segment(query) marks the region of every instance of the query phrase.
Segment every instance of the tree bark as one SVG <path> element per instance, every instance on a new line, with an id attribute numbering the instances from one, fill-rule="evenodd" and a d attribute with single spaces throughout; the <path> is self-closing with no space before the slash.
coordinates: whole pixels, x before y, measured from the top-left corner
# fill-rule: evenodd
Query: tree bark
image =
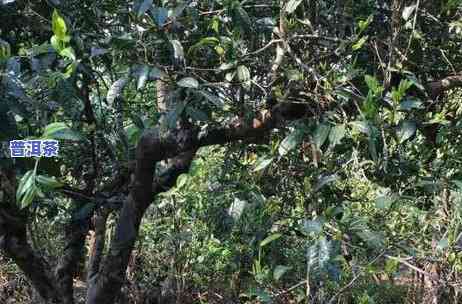
<path id="1" fill-rule="evenodd" d="M 87 304 L 109 304 L 114 302 L 125 280 L 126 271 L 130 255 L 134 246 L 138 233 L 141 220 L 146 210 L 153 200 L 153 186 L 155 167 L 156 163 L 160 161 L 164 158 L 160 136 L 154 132 L 146 132 L 141 138 L 137 146 L 136 167 L 130 193 L 123 206 L 117 224 L 115 234 L 108 253 L 104 261 L 100 271 L 89 284 L 87 296 Z M 173 173 L 188 170 L 195 153 L 182 153 L 174 163 L 182 170 L 177 170 Z"/>
<path id="2" fill-rule="evenodd" d="M 26 227 L 27 219 L 27 215 L 25 211 L 20 211 L 16 206 L 15 194 L 16 192 L 16 177 L 13 169 L 8 169 L 0 168 L 0 180 L 2 195 L 0 199 L 0 247 L 8 258 L 12 259 L 24 273 L 34 288 L 47 303 L 63 303 L 58 291 L 56 282 L 50 270 L 50 266 L 44 258 L 38 253 L 33 250 L 27 240 L 27 232 Z"/>
<path id="3" fill-rule="evenodd" d="M 109 214 L 109 210 L 104 210 L 99 214 L 95 215 L 95 223 L 94 236 L 93 242 L 90 247 L 90 256 L 88 264 L 87 278 L 87 282 L 91 282 L 96 275 L 97 275 L 99 271 L 104 249 L 105 245 L 106 237 L 106 229 L 107 219 Z"/>

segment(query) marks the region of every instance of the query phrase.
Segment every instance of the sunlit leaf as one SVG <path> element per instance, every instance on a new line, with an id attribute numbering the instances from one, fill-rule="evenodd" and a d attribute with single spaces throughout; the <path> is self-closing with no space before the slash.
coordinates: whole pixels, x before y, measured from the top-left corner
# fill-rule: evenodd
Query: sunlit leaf
<path id="1" fill-rule="evenodd" d="M 109 89 L 106 99 L 108 103 L 108 104 L 112 105 L 113 104 L 115 99 L 119 97 L 122 93 L 123 90 L 128 83 L 130 78 L 126 77 L 122 77 L 113 83 Z"/>
<path id="2" fill-rule="evenodd" d="M 254 172 L 257 172 L 263 170 L 270 165 L 273 160 L 273 159 L 271 156 L 270 158 L 266 157 L 263 157 L 258 159 L 255 167 Z"/>
<path id="3" fill-rule="evenodd" d="M 340 124 L 333 127 L 330 132 L 329 135 L 330 146 L 334 147 L 335 146 L 341 143 L 341 140 L 345 137 L 346 131 L 345 125 L 341 124 Z"/>
<path id="4" fill-rule="evenodd" d="M 16 195 L 17 199 L 19 199 L 23 196 L 26 191 L 35 181 L 35 171 L 33 170 L 29 170 L 23 175 L 19 182 L 17 189 Z"/>
<path id="5" fill-rule="evenodd" d="M 67 47 L 63 49 L 62 49 L 59 53 L 61 56 L 69 59 L 73 61 L 77 60 L 76 59 L 76 56 L 72 47 Z"/>
<path id="6" fill-rule="evenodd" d="M 417 7 L 417 5 L 410 5 L 412 6 L 408 6 L 403 9 L 402 16 L 405 21 L 407 21 L 412 14 L 415 10 Z"/>
<path id="7" fill-rule="evenodd" d="M 288 135 L 280 144 L 278 150 L 280 156 L 284 156 L 285 155 L 291 150 L 294 148 L 302 141 L 303 137 L 303 131 L 299 129 L 297 129 Z"/>
<path id="8" fill-rule="evenodd" d="M 36 177 L 36 181 L 40 184 L 46 187 L 51 188 L 59 188 L 63 186 L 64 185 L 53 177 L 50 177 L 42 175 L 37 175 Z"/>
<path id="9" fill-rule="evenodd" d="M 282 276 L 288 271 L 292 269 L 292 267 L 281 265 L 277 265 L 274 270 L 273 273 L 273 278 L 277 281 L 279 281 Z"/>
<path id="10" fill-rule="evenodd" d="M 289 2 L 287 4 L 285 9 L 288 14 L 293 13 L 295 11 L 302 1 L 303 0 L 289 0 Z"/>
<path id="11" fill-rule="evenodd" d="M 228 215 L 232 217 L 235 221 L 238 221 L 241 217 L 245 209 L 248 204 L 248 202 L 240 199 L 236 197 L 231 205 L 228 210 Z"/>
<path id="12" fill-rule="evenodd" d="M 260 247 L 263 247 L 274 241 L 278 239 L 283 235 L 279 233 L 275 233 L 270 235 L 260 242 Z"/>
<path id="13" fill-rule="evenodd" d="M 137 83 L 137 90 L 144 88 L 150 72 L 150 68 L 146 65 L 143 65 L 138 72 L 137 78 L 138 76 Z"/>
<path id="14" fill-rule="evenodd" d="M 249 69 L 245 66 L 243 65 L 241 65 L 237 67 L 237 74 L 239 81 L 244 82 L 250 80 L 250 73 Z"/>
<path id="15" fill-rule="evenodd" d="M 181 87 L 189 88 L 193 88 L 197 89 L 199 87 L 199 83 L 195 78 L 191 77 L 187 77 L 183 78 L 177 82 L 177 85 Z"/>
<path id="16" fill-rule="evenodd" d="M 313 233 L 317 234 L 321 232 L 322 230 L 323 224 L 320 220 L 316 219 L 317 220 L 304 220 L 303 225 L 303 229 L 305 233 L 310 234 L 308 233 Z"/>
<path id="17" fill-rule="evenodd" d="M 355 51 L 361 49 L 366 42 L 368 38 L 368 36 L 365 36 L 361 37 L 354 45 L 353 43 L 352 50 L 354 50 Z"/>
<path id="18" fill-rule="evenodd" d="M 170 43 L 172 44 L 174 52 L 174 58 L 178 60 L 184 60 L 184 51 L 183 46 L 182 46 L 180 41 L 176 40 L 171 40 Z"/>
<path id="19" fill-rule="evenodd" d="M 186 174 L 180 174 L 182 175 L 178 176 L 176 183 L 176 187 L 179 189 L 183 188 L 187 183 L 188 181 L 188 175 Z"/>
<path id="20" fill-rule="evenodd" d="M 64 39 L 64 38 L 66 35 L 67 29 L 66 24 L 64 20 L 60 15 L 56 9 L 53 11 L 52 18 L 52 30 L 55 35 L 60 39 Z"/>
<path id="21" fill-rule="evenodd" d="M 400 143 L 402 143 L 411 138 L 415 133 L 417 129 L 417 126 L 415 122 L 407 120 L 402 122 L 401 123 L 398 127 L 397 134 Z"/>
<path id="22" fill-rule="evenodd" d="M 43 134 L 42 137 L 43 138 L 57 139 L 72 140 L 79 141 L 83 139 L 83 136 L 79 133 L 78 132 L 73 130 L 64 123 L 62 122 L 55 122 L 57 123 L 52 123 L 46 126 Z"/>

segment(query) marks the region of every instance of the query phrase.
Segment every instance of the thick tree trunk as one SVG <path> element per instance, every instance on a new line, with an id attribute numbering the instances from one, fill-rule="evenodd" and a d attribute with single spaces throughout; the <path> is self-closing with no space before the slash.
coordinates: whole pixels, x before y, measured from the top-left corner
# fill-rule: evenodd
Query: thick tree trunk
<path id="1" fill-rule="evenodd" d="M 16 206 L 15 194 L 16 192 L 16 177 L 13 169 L 7 170 L 0 167 L 0 182 L 2 194 L 0 200 L 0 247 L 8 258 L 12 259 L 24 273 L 32 285 L 46 303 L 62 303 L 62 299 L 58 291 L 56 282 L 50 270 L 50 266 L 44 258 L 38 253 L 33 250 L 27 240 L 27 232 L 26 228 L 27 218 L 26 213 L 19 210 Z"/>
<path id="2" fill-rule="evenodd" d="M 121 211 L 113 241 L 100 271 L 92 280 L 88 282 L 89 286 L 87 297 L 87 304 L 110 304 L 114 302 L 125 280 L 127 265 L 137 237 L 141 220 L 147 208 L 151 203 L 154 197 L 154 194 L 163 191 L 164 187 L 158 186 L 153 189 L 154 171 L 156 162 L 161 160 L 160 153 L 145 153 L 152 150 L 153 140 L 158 142 L 158 138 L 154 140 L 149 133 L 143 136 L 138 145 L 137 152 L 137 165 L 132 189 Z M 180 155 L 172 161 L 172 166 L 173 170 L 169 173 L 169 177 L 166 177 L 162 180 L 171 187 L 174 183 L 179 174 L 187 171 L 195 154 L 195 150 Z"/>
<path id="3" fill-rule="evenodd" d="M 106 239 L 106 229 L 107 219 L 109 214 L 108 210 L 104 210 L 99 214 L 95 215 L 95 228 L 94 233 L 92 237 L 92 242 L 90 245 L 90 255 L 88 263 L 87 278 L 87 282 L 89 282 L 97 275 L 99 271 L 105 245 Z"/>
<path id="4" fill-rule="evenodd" d="M 25 230 L 21 231 L 16 231 L 15 233 L 7 232 L 2 238 L 2 243 L 1 245 L 7 257 L 12 259 L 24 273 L 34 288 L 47 303 L 64 303 L 56 287 L 56 284 L 52 275 L 49 271 L 50 270 L 50 266 L 40 255 L 33 251 L 33 250 L 28 243 Z"/>
<path id="5" fill-rule="evenodd" d="M 66 245 L 62 256 L 56 268 L 55 273 L 59 292 L 61 293 L 64 304 L 74 304 L 73 289 L 73 280 L 78 270 L 79 263 L 81 260 L 84 252 L 83 250 L 89 225 L 88 220 L 76 220 L 68 224 L 65 231 Z"/>

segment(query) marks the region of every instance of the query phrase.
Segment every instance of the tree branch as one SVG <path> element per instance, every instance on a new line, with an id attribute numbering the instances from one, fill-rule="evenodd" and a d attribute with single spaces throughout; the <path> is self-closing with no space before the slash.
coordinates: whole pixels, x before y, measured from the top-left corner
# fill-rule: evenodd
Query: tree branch
<path id="1" fill-rule="evenodd" d="M 89 282 L 87 296 L 87 304 L 105 304 L 113 303 L 118 295 L 115 291 L 119 291 L 124 281 L 129 258 L 137 237 L 141 220 L 147 208 L 151 203 L 153 199 L 153 187 L 155 167 L 156 163 L 162 160 L 164 155 L 160 137 L 156 132 L 147 132 L 141 138 L 137 146 L 136 167 L 130 193 L 125 201 L 118 220 L 114 237 L 111 243 L 109 251 L 98 274 L 94 276 L 93 280 Z M 189 170 L 190 165 L 195 155 L 195 150 L 190 148 L 190 151 L 185 151 L 173 159 L 170 173 L 166 175 L 163 184 L 172 186 L 180 174 Z M 155 190 L 159 192 L 166 188 L 159 187 Z"/>
<path id="2" fill-rule="evenodd" d="M 61 300 L 56 287 L 57 285 L 51 272 L 50 267 L 46 260 L 39 254 L 34 251 L 27 240 L 27 232 L 26 230 L 27 216 L 26 212 L 19 210 L 16 206 L 15 194 L 16 184 L 16 177 L 13 169 L 9 170 L 0 169 L 0 183 L 5 191 L 0 199 L 0 249 L 4 252 L 6 256 L 12 259 L 24 273 L 34 287 L 42 298 L 49 303 L 57 303 Z"/>
<path id="3" fill-rule="evenodd" d="M 448 76 L 440 80 L 433 81 L 428 84 L 427 89 L 430 96 L 433 100 L 445 92 L 451 89 L 457 88 L 458 87 L 462 87 L 462 74 L 456 74 L 458 75 L 454 75 Z"/>

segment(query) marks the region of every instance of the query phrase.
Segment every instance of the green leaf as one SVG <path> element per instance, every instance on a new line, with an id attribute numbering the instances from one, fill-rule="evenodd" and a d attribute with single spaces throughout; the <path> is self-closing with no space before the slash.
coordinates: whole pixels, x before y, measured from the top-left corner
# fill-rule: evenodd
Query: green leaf
<path id="1" fill-rule="evenodd" d="M 260 247 L 263 247 L 274 241 L 278 239 L 283 235 L 279 233 L 275 233 L 270 235 L 260 242 Z"/>
<path id="2" fill-rule="evenodd" d="M 141 90 L 145 85 L 148 78 L 150 74 L 150 68 L 146 65 L 142 65 L 138 73 L 137 78 L 138 76 L 137 83 L 137 90 Z"/>
<path id="3" fill-rule="evenodd" d="M 369 91 L 366 99 L 363 105 L 362 110 L 366 119 L 370 120 L 374 120 L 376 116 L 378 113 L 379 107 L 378 109 L 378 104 L 376 99 L 373 95 L 371 91 Z"/>
<path id="4" fill-rule="evenodd" d="M 255 169 L 252 171 L 257 172 L 263 170 L 270 165 L 273 160 L 272 156 L 271 158 L 266 157 L 262 157 L 257 160 Z"/>
<path id="5" fill-rule="evenodd" d="M 258 298 L 259 301 L 263 303 L 271 303 L 272 301 L 271 295 L 266 291 L 262 289 L 259 289 L 256 294 Z"/>
<path id="6" fill-rule="evenodd" d="M 375 77 L 369 75 L 365 75 L 365 81 L 370 91 L 371 91 L 376 95 L 380 94 L 383 90 L 385 88 L 383 88 Z"/>
<path id="7" fill-rule="evenodd" d="M 249 69 L 245 66 L 243 65 L 239 65 L 237 68 L 237 74 L 239 81 L 244 82 L 246 82 L 250 80 L 250 73 Z"/>
<path id="8" fill-rule="evenodd" d="M 361 231 L 357 232 L 357 235 L 362 239 L 370 246 L 374 248 L 379 248 L 383 247 L 384 243 L 384 238 L 383 234 L 376 231 L 372 231 L 368 229 L 364 229 Z"/>
<path id="9" fill-rule="evenodd" d="M 280 279 L 285 273 L 291 269 L 292 269 L 292 267 L 281 265 L 277 265 L 274 270 L 273 273 L 273 277 L 275 281 L 279 281 Z"/>
<path id="10" fill-rule="evenodd" d="M 117 37 L 112 37 L 110 43 L 110 44 L 113 48 L 122 49 L 128 49 L 132 48 L 136 46 L 136 40 L 132 38 L 130 34 L 128 33 L 126 33 L 122 35 Z"/>
<path id="11" fill-rule="evenodd" d="M 79 63 L 78 61 L 73 61 L 72 63 L 67 66 L 65 71 L 64 76 L 65 78 L 69 78 L 76 70 Z"/>
<path id="12" fill-rule="evenodd" d="M 63 186 L 64 185 L 53 177 L 50 177 L 42 175 L 37 175 L 36 177 L 36 181 L 40 184 L 46 187 L 51 188 L 59 188 Z"/>
<path id="13" fill-rule="evenodd" d="M 76 59 L 76 56 L 72 47 L 66 47 L 59 52 L 60 56 L 67 58 L 73 61 L 77 60 Z"/>
<path id="14" fill-rule="evenodd" d="M 220 19 L 217 17 L 213 17 L 209 25 L 209 28 L 213 30 L 214 32 L 218 34 L 219 32 Z"/>
<path id="15" fill-rule="evenodd" d="M 60 39 L 62 40 L 65 39 L 66 34 L 67 30 L 66 24 L 64 20 L 60 15 L 56 9 L 53 11 L 52 18 L 52 30 L 55 35 Z"/>
<path id="16" fill-rule="evenodd" d="M 365 20 L 361 20 L 358 22 L 358 26 L 361 34 L 367 27 L 368 27 L 373 20 L 373 15 L 371 15 Z"/>
<path id="17" fill-rule="evenodd" d="M 415 75 L 411 73 L 412 74 L 406 74 L 406 78 L 416 87 L 423 92 L 426 92 L 426 90 L 425 88 L 420 82 Z"/>
<path id="18" fill-rule="evenodd" d="M 26 172 L 20 180 L 18 186 L 17 190 L 16 195 L 17 200 L 20 200 L 27 190 L 29 188 L 34 184 L 35 180 L 35 170 L 30 170 Z"/>
<path id="19" fill-rule="evenodd" d="M 55 35 L 53 35 L 50 40 L 50 42 L 53 48 L 58 52 L 59 52 L 63 49 L 61 40 Z"/>
<path id="20" fill-rule="evenodd" d="M 322 123 L 320 124 L 319 124 L 314 132 L 313 136 L 313 140 L 315 145 L 318 149 L 321 149 L 322 145 L 324 144 L 328 137 L 330 132 L 331 126 L 327 124 Z"/>
<path id="21" fill-rule="evenodd" d="M 367 40 L 368 38 L 367 34 L 366 36 L 361 37 L 352 47 L 352 50 L 355 51 L 361 49 Z"/>
<path id="22" fill-rule="evenodd" d="M 151 80 L 156 80 L 161 79 L 164 75 L 165 73 L 158 68 L 156 67 L 152 67 L 150 68 L 149 77 L 147 77 Z"/>
<path id="23" fill-rule="evenodd" d="M 395 259 L 388 259 L 385 264 L 385 272 L 391 275 L 398 271 L 399 269 L 399 260 Z"/>
<path id="24" fill-rule="evenodd" d="M 285 156 L 288 152 L 294 148 L 302 141 L 303 137 L 303 131 L 299 129 L 297 129 L 291 133 L 283 140 L 279 146 L 278 151 L 280 156 Z"/>
<path id="25" fill-rule="evenodd" d="M 42 137 L 43 138 L 61 139 L 66 140 L 73 140 L 78 141 L 83 140 L 83 136 L 79 133 L 75 131 L 68 127 L 65 123 L 61 122 L 55 122 L 57 123 L 52 123 L 46 126 L 43 134 Z"/>
<path id="26" fill-rule="evenodd" d="M 449 246 L 449 242 L 448 238 L 443 238 L 438 242 L 437 246 L 437 250 L 442 251 L 448 247 Z"/>
<path id="27" fill-rule="evenodd" d="M 330 132 L 329 135 L 330 146 L 333 147 L 341 143 L 341 140 L 345 137 L 346 131 L 345 125 L 344 124 L 340 124 L 333 127 Z"/>
<path id="28" fill-rule="evenodd" d="M 224 102 L 218 97 L 206 91 L 201 90 L 199 93 L 201 95 L 207 100 L 212 103 L 216 106 L 220 108 L 221 108 L 224 106 Z"/>
<path id="29" fill-rule="evenodd" d="M 452 180 L 452 183 L 457 186 L 459 191 L 462 191 L 462 180 Z"/>
<path id="30" fill-rule="evenodd" d="M 236 66 L 236 62 L 231 62 L 229 63 L 222 63 L 219 68 L 222 72 L 223 71 L 229 70 L 235 67 Z"/>
<path id="31" fill-rule="evenodd" d="M 151 8 L 152 4 L 153 4 L 153 0 L 137 0 L 139 1 L 135 1 L 134 7 L 134 11 L 135 11 L 138 17 L 140 17 L 145 14 L 148 9 Z"/>
<path id="32" fill-rule="evenodd" d="M 164 26 L 168 18 L 168 9 L 163 7 L 155 7 L 155 8 L 151 10 L 151 16 L 155 21 L 157 25 L 161 27 Z"/>
<path id="33" fill-rule="evenodd" d="M 308 234 L 310 233 L 314 233 L 317 234 L 321 232 L 322 232 L 323 223 L 319 220 L 304 220 L 303 227 L 303 231 Z"/>
<path id="34" fill-rule="evenodd" d="M 401 122 L 399 126 L 398 127 L 397 134 L 399 142 L 399 143 L 403 143 L 414 135 L 417 129 L 416 123 L 413 121 L 406 120 L 406 121 Z"/>
<path id="35" fill-rule="evenodd" d="M 237 26 L 241 27 L 243 29 L 248 32 L 252 30 L 252 23 L 249 15 L 245 9 L 239 4 L 235 8 L 233 16 L 234 17 L 233 22 L 235 22 Z"/>
<path id="36" fill-rule="evenodd" d="M 417 7 L 417 5 L 413 4 L 415 5 L 408 6 L 403 9 L 402 17 L 406 22 L 415 10 Z"/>
<path id="37" fill-rule="evenodd" d="M 168 128 L 172 129 L 176 127 L 176 124 L 179 118 L 182 114 L 185 108 L 185 103 L 183 102 L 179 102 L 174 109 L 168 112 L 166 117 L 166 121 Z"/>
<path id="38" fill-rule="evenodd" d="M 349 123 L 351 125 L 357 130 L 362 133 L 369 135 L 370 133 L 370 129 L 369 125 L 367 121 L 353 121 Z"/>
<path id="39" fill-rule="evenodd" d="M 383 195 L 385 196 L 380 196 L 376 198 L 375 203 L 376 207 L 379 209 L 389 209 L 392 205 L 397 199 L 398 198 L 394 195 Z"/>
<path id="40" fill-rule="evenodd" d="M 169 10 L 169 12 L 168 17 L 172 18 L 176 18 L 180 16 L 188 5 L 185 3 L 180 3 L 180 4 L 173 9 L 174 10 Z"/>
<path id="41" fill-rule="evenodd" d="M 406 99 L 401 102 L 398 109 L 401 111 L 409 111 L 413 109 L 421 109 L 423 108 L 423 104 L 420 100 L 416 99 Z"/>
<path id="42" fill-rule="evenodd" d="M 291 14 L 292 13 L 295 11 L 302 1 L 303 0 L 290 0 L 287 4 L 285 9 L 287 13 Z"/>
<path id="43" fill-rule="evenodd" d="M 178 176 L 176 183 L 176 187 L 179 189 L 183 188 L 187 183 L 188 181 L 188 175 L 186 174 L 180 174 L 182 175 Z"/>
<path id="44" fill-rule="evenodd" d="M 368 142 L 368 146 L 369 152 L 373 161 L 377 164 L 379 156 L 378 153 L 377 149 L 379 142 L 380 134 L 378 129 L 374 126 L 369 124 Z"/>
<path id="45" fill-rule="evenodd" d="M 178 86 L 188 88 L 192 88 L 196 89 L 199 87 L 199 83 L 195 78 L 189 77 L 185 77 L 178 81 L 177 84 Z"/>
<path id="46" fill-rule="evenodd" d="M 194 53 L 195 52 L 201 48 L 207 46 L 215 46 L 219 44 L 220 42 L 218 38 L 214 37 L 204 37 L 206 38 L 202 38 L 199 42 L 195 44 L 191 47 L 189 49 L 188 54 Z"/>
<path id="47" fill-rule="evenodd" d="M 140 129 L 137 125 L 133 124 L 129 124 L 129 125 L 124 127 L 124 130 L 126 134 L 127 138 L 129 144 L 135 146 L 138 141 L 142 133 L 142 129 Z"/>
<path id="48" fill-rule="evenodd" d="M 109 105 L 111 105 L 114 103 L 115 99 L 121 95 L 123 90 L 128 83 L 130 78 L 126 77 L 122 77 L 113 83 L 109 89 L 106 99 Z"/>
<path id="49" fill-rule="evenodd" d="M 317 183 L 313 189 L 314 192 L 318 191 L 324 187 L 325 185 L 330 184 L 330 183 L 339 179 L 339 176 L 336 174 L 324 174 L 320 176 Z"/>
<path id="50" fill-rule="evenodd" d="M 10 45 L 7 41 L 0 39 L 0 60 L 4 60 L 9 58 L 11 55 L 11 49 Z"/>
<path id="51" fill-rule="evenodd" d="M 172 44 L 174 52 L 174 57 L 175 59 L 183 61 L 184 59 L 184 51 L 183 46 L 182 46 L 180 41 L 176 40 L 171 40 L 170 43 Z"/>
<path id="52" fill-rule="evenodd" d="M 24 175 L 20 180 L 16 194 L 16 199 L 19 205 L 20 209 L 22 209 L 30 205 L 33 200 L 37 194 L 38 190 L 35 184 L 36 176 L 36 169 L 38 164 L 37 161 L 34 170 L 27 171 Z"/>
<path id="53" fill-rule="evenodd" d="M 20 200 L 19 201 L 19 205 L 20 209 L 22 209 L 28 207 L 32 202 L 37 195 L 38 193 L 38 189 L 36 185 L 34 184 L 33 184 L 28 188 L 27 188 L 24 194 Z"/>

